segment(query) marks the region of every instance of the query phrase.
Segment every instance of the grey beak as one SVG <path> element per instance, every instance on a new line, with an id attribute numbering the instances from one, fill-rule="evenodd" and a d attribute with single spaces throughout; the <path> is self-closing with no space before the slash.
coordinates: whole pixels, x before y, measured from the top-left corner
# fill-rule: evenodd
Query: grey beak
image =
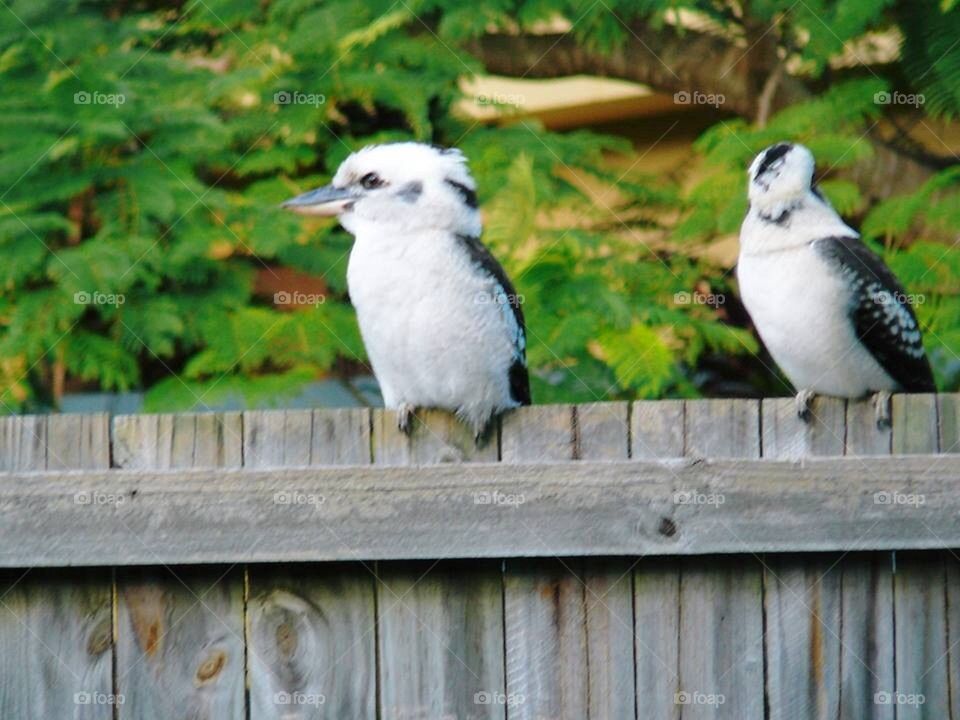
<path id="1" fill-rule="evenodd" d="M 347 188 L 336 188 L 332 184 L 309 191 L 284 202 L 281 207 L 303 215 L 326 216 L 336 216 L 348 209 L 350 204 L 358 198 L 353 191 Z"/>

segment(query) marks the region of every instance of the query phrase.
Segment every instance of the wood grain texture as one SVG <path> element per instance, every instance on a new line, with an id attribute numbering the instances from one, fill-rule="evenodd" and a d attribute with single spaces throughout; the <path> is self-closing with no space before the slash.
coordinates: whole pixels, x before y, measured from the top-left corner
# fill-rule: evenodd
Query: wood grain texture
<path id="1" fill-rule="evenodd" d="M 892 720 L 895 716 L 896 706 L 876 702 L 895 688 L 894 634 L 895 626 L 893 584 L 893 557 L 891 553 L 845 555 L 841 561 L 842 586 L 841 681 L 841 717 L 860 716 L 867 707 L 876 720 Z M 893 430 L 876 426 L 872 397 L 847 403 L 847 454 L 855 464 L 858 457 L 890 455 Z M 871 548 L 869 537 L 884 521 L 878 521 L 873 526 L 863 528 L 861 539 L 850 549 Z M 890 488 L 887 482 L 875 492 L 888 492 Z M 864 498 L 877 506 L 875 493 Z"/>
<path id="2" fill-rule="evenodd" d="M 332 466 L 260 470 L 92 471 L 0 474 L 0 534 L 18 538 L 17 544 L 0 544 L 0 567 L 215 562 L 276 562 L 368 559 L 413 559 L 603 555 L 690 555 L 715 553 L 786 552 L 886 549 L 939 549 L 960 544 L 960 496 L 953 490 L 960 481 L 960 466 L 936 463 L 937 455 L 889 458 L 813 458 L 802 463 L 765 460 L 588 461 L 512 466 L 485 463 L 379 468 Z M 876 494 L 903 487 L 926 498 L 921 509 L 875 502 Z M 102 492 L 106 486 L 124 502 L 79 506 L 73 501 L 77 493 Z M 723 504 L 676 502 L 677 495 L 724 495 Z M 323 496 L 323 504 L 277 504 L 275 496 Z"/>
<path id="3" fill-rule="evenodd" d="M 895 687 L 894 655 L 893 575 L 890 553 L 861 553 L 844 557 L 841 563 L 842 589 L 841 677 L 840 718 L 867 716 L 877 720 L 893 720 L 896 708 L 893 704 L 877 704 L 878 693 L 891 693 Z"/>
<path id="4" fill-rule="evenodd" d="M 846 454 L 850 456 L 861 456 L 884 455 L 890 453 L 892 432 L 890 427 L 878 427 L 875 418 L 875 410 L 871 397 L 859 400 L 847 402 L 847 410 Z"/>
<path id="5" fill-rule="evenodd" d="M 41 470 L 46 468 L 47 448 L 47 416 L 9 416 L 0 418 L 0 471 L 8 472 L 17 471 Z"/>
<path id="6" fill-rule="evenodd" d="M 766 556 L 764 571 L 764 598 L 766 621 L 767 690 L 770 720 L 808 718 L 812 720 L 832 720 L 839 717 L 841 690 L 842 576 L 838 557 L 831 555 L 809 558 L 793 555 Z"/>
<path id="7" fill-rule="evenodd" d="M 366 408 L 345 408 L 341 409 L 318 409 L 313 411 L 313 426 L 311 444 L 311 465 L 362 465 L 370 463 L 371 453 L 371 411 Z"/>
<path id="8" fill-rule="evenodd" d="M 637 401 L 631 404 L 631 457 L 646 459 L 680 457 L 684 455 L 685 406 L 683 400 L 667 400 L 665 401 Z"/>
<path id="9" fill-rule="evenodd" d="M 938 452 L 939 436 L 937 413 L 937 397 L 932 394 L 919 394 L 915 395 L 894 395 L 891 402 L 893 426 L 892 435 L 892 453 L 897 455 L 914 454 L 929 454 Z"/>
<path id="10" fill-rule="evenodd" d="M 373 574 L 357 562 L 304 566 L 254 566 L 250 568 L 250 594 L 248 610 L 250 720 L 263 720 L 286 717 L 373 720 L 376 716 L 376 688 L 375 655 L 376 628 Z"/>
<path id="11" fill-rule="evenodd" d="M 759 400 L 735 400 L 708 399 L 687 401 L 685 405 L 685 455 L 693 457 L 726 458 L 754 458 L 760 456 L 760 429 Z"/>
<path id="12" fill-rule="evenodd" d="M 636 717 L 652 720 L 678 720 L 683 706 L 679 703 L 680 681 L 679 641 L 681 604 L 680 595 L 680 562 L 675 558 L 642 558 L 633 571 L 635 628 L 634 643 L 636 698 Z M 683 401 L 642 401 L 633 403 L 631 410 L 631 445 L 633 457 L 681 457 L 685 452 L 685 406 Z M 651 506 L 660 512 L 662 525 L 656 530 L 660 534 L 677 532 L 673 515 L 677 507 L 674 495 L 669 495 Z M 684 491 L 682 478 L 675 478 L 677 489 Z"/>
<path id="13" fill-rule="evenodd" d="M 376 718 L 376 642 L 375 577 L 372 568 L 361 561 L 318 566 L 258 565 L 249 569 L 247 614 L 250 720 L 265 720 L 286 716 L 338 720 L 345 718 L 361 720 Z M 283 411 L 244 413 L 244 463 L 259 467 L 338 465 L 370 462 L 369 412 L 364 411 Z M 336 532 L 325 525 L 321 511 L 328 496 L 297 489 L 273 496 L 273 505 L 286 516 L 304 518 L 313 528 L 313 533 L 325 536 L 338 543 Z"/>
<path id="14" fill-rule="evenodd" d="M 502 582 L 499 561 L 424 561 L 415 563 L 392 563 L 379 566 L 378 600 L 381 718 L 506 718 L 508 704 L 504 683 Z"/>
<path id="15" fill-rule="evenodd" d="M 177 415 L 167 414 L 120 416 L 114 417 L 112 430 L 114 467 L 129 469 L 165 469 L 239 466 L 242 458 L 242 422 L 240 413 L 202 413 Z"/>
<path id="16" fill-rule="evenodd" d="M 126 701 L 118 707 L 117 720 L 134 720 L 182 716 L 202 720 L 242 720 L 245 716 L 244 688 L 245 664 L 243 570 L 235 567 L 192 568 L 169 566 L 160 558 L 165 538 L 148 538 L 128 528 L 133 536 L 126 541 L 140 552 L 148 564 L 164 566 L 117 571 L 118 633 L 115 685 Z M 237 413 L 220 414 L 121 416 L 114 421 L 115 463 L 142 471 L 153 468 L 176 469 L 208 467 L 239 467 L 242 460 L 241 418 Z M 255 538 L 245 540 L 248 549 L 257 543 Z M 136 501 L 132 491 L 124 500 Z"/>
<path id="17" fill-rule="evenodd" d="M 25 571 L 6 571 L 0 574 L 0 691 L 0 717 L 27 720 L 49 720 L 53 718 L 82 718 L 86 720 L 110 720 L 115 706 L 112 683 L 113 641 L 111 615 L 111 591 L 109 571 L 96 570 L 45 569 Z"/>
<path id="18" fill-rule="evenodd" d="M 36 720 L 65 717 L 104 720 L 112 717 L 116 706 L 111 677 L 113 658 L 111 571 L 98 568 L 84 571 L 68 570 L 17 570 L 0 575 L 0 709 L 0 717 Z M 3 418 L 0 422 L 0 467 L 5 470 L 24 469 L 104 469 L 109 467 L 108 423 L 106 415 L 68 415 L 60 416 Z M 70 489 L 64 500 L 82 514 L 99 496 Z M 47 538 L 48 544 L 68 549 L 75 540 L 54 535 Z M 13 535 L 3 535 L 7 545 L 16 545 Z M 100 485 L 99 492 L 105 492 L 109 486 Z M 44 510 L 38 506 L 35 520 Z"/>
<path id="19" fill-rule="evenodd" d="M 767 701 L 770 720 L 805 718 L 813 720 L 833 720 L 838 717 L 841 692 L 842 574 L 840 557 L 829 554 L 767 556 L 764 561 L 765 640 Z M 846 401 L 818 396 L 812 405 L 810 419 L 805 421 L 798 418 L 794 398 L 764 399 L 761 404 L 763 436 L 762 453 L 765 458 L 788 459 L 843 455 L 845 449 Z"/>
<path id="20" fill-rule="evenodd" d="M 946 599 L 946 571 L 943 555 L 939 553 L 898 553 L 894 586 L 896 634 L 896 691 L 886 695 L 896 707 L 896 720 L 913 720 L 950 717 L 948 633 Z"/>
<path id="21" fill-rule="evenodd" d="M 841 456 L 845 451 L 846 419 L 846 401 L 838 399 L 819 396 L 815 399 L 811 407 L 811 418 L 805 422 L 797 416 L 794 398 L 772 398 L 761 400 L 762 456 L 785 460 L 816 456 Z"/>
<path id="22" fill-rule="evenodd" d="M 443 717 L 505 718 L 507 705 L 504 685 L 503 654 L 503 605 L 501 571 L 497 562 L 431 563 L 395 563 L 379 566 L 377 588 L 379 654 L 380 716 L 386 718 Z M 468 427 L 447 412 L 419 410 L 409 437 L 398 430 L 394 411 L 374 410 L 373 417 L 372 453 L 376 465 L 459 464 L 482 460 L 497 461 L 497 428 L 478 445 Z M 484 514 L 496 514 L 510 511 L 481 490 L 467 502 Z M 469 477 L 468 465 L 456 470 Z"/>
<path id="23" fill-rule="evenodd" d="M 501 418 L 501 460 L 505 463 L 517 463 L 528 464 L 573 459 L 575 451 L 575 434 L 573 424 L 573 407 L 566 405 L 553 405 L 549 406 L 533 406 L 519 408 Z"/>
<path id="24" fill-rule="evenodd" d="M 943 454 L 960 454 L 960 394 L 942 394 L 937 396 L 939 431 L 939 452 Z"/>
<path id="25" fill-rule="evenodd" d="M 511 718 L 529 719 L 546 717 L 562 719 L 587 717 L 589 712 L 589 678 L 583 671 L 588 661 L 585 589 L 580 562 L 555 559 L 546 561 L 507 560 L 504 573 L 504 586 L 507 696 L 517 701 L 509 713 Z M 572 407 L 564 406 L 533 406 L 504 418 L 501 438 L 502 462 L 522 464 L 571 459 L 575 454 L 575 432 Z M 542 537 L 545 530 L 541 524 L 524 522 L 523 536 L 531 543 L 550 548 Z M 517 517 L 521 509 L 541 502 L 540 498 L 521 493 L 528 500 L 512 513 Z"/>
<path id="26" fill-rule="evenodd" d="M 635 717 L 634 627 L 633 616 L 632 569 L 637 562 L 631 558 L 591 558 L 582 564 L 586 618 L 589 717 L 631 720 Z M 594 403 L 577 407 L 578 457 L 584 460 L 627 460 L 630 450 L 629 406 L 625 403 Z"/>
<path id="27" fill-rule="evenodd" d="M 374 410 L 372 414 L 373 420 L 373 461 L 379 465 L 397 465 L 459 463 L 478 461 L 496 462 L 498 457 L 497 432 L 495 424 L 488 436 L 476 442 L 470 429 L 450 413 L 436 410 L 418 410 L 413 422 L 410 435 L 403 434 L 397 427 L 396 413 L 391 410 Z"/>
<path id="28" fill-rule="evenodd" d="M 641 560 L 634 571 L 635 659 L 637 717 L 653 720 L 679 720 L 683 706 L 680 702 L 680 620 L 681 610 L 679 562 L 673 558 L 650 558 Z"/>
<path id="29" fill-rule="evenodd" d="M 950 718 L 960 717 L 960 558 L 955 551 L 947 551 L 944 555 L 946 574 L 946 584 L 947 592 L 946 596 L 948 637 L 948 657 L 942 661 L 947 663 L 950 694 Z"/>
<path id="30" fill-rule="evenodd" d="M 762 720 L 764 712 L 762 565 L 755 557 L 699 558 L 684 560 L 681 571 L 680 676 L 678 702 L 683 705 L 682 718 L 729 718 L 733 720 Z M 688 455 L 753 459 L 760 456 L 760 408 L 758 402 L 719 400 L 687 401 L 685 408 L 685 450 Z M 694 485 L 686 488 L 682 508 L 697 507 L 706 515 L 714 514 L 729 502 L 739 502 L 724 492 L 712 492 L 708 487 Z M 718 524 L 735 546 L 739 544 L 742 552 L 750 535 L 718 518 Z M 686 522 L 680 521 L 677 525 L 682 533 Z M 710 502 L 711 495 L 724 502 Z"/>
<path id="31" fill-rule="evenodd" d="M 942 554 L 897 552 L 895 556 L 894 601 L 897 694 L 892 698 L 896 706 L 896 720 L 918 720 L 922 718 L 949 717 L 947 622 L 946 596 L 946 569 Z M 892 449 L 895 454 L 936 453 L 940 447 L 936 395 L 899 395 L 893 397 L 893 424 Z M 890 486 L 885 497 L 887 501 L 904 513 L 918 512 L 928 499 L 905 484 Z M 928 532 L 934 541 L 939 540 L 935 529 L 929 528 Z"/>

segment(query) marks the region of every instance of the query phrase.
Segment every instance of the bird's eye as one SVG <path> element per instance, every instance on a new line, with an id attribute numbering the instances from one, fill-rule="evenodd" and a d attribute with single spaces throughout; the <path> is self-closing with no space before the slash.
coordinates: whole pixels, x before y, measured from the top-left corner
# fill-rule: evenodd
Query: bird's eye
<path id="1" fill-rule="evenodd" d="M 363 176 L 360 181 L 361 186 L 367 190 L 378 188 L 384 185 L 386 183 L 375 173 L 371 172 Z"/>

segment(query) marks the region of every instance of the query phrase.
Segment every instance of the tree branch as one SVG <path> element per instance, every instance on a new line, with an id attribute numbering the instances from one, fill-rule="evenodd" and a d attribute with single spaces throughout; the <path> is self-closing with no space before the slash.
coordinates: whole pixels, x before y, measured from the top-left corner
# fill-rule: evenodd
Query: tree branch
<path id="1" fill-rule="evenodd" d="M 775 66 L 765 67 L 770 55 L 765 43 L 757 43 L 751 48 L 740 47 L 721 37 L 690 31 L 679 34 L 669 29 L 655 29 L 637 24 L 630 28 L 632 35 L 620 48 L 604 53 L 584 48 L 569 34 L 529 35 L 490 34 L 467 43 L 466 48 L 483 62 L 488 72 L 514 77 L 551 78 L 582 74 L 612 77 L 648 85 L 661 92 L 671 94 L 683 91 L 724 96 L 722 107 L 736 114 L 755 119 L 763 83 Z M 770 100 L 770 106 L 774 111 L 792 103 L 809 98 L 811 94 L 801 82 L 785 75 Z"/>

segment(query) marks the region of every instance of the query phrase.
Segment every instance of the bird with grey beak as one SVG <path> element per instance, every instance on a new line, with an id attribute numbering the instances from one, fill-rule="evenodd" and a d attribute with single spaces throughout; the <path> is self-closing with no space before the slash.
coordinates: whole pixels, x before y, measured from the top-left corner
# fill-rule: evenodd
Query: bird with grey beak
<path id="1" fill-rule="evenodd" d="M 415 408 L 437 408 L 452 411 L 470 426 L 479 442 L 494 415 L 531 402 L 525 349 L 526 339 L 521 300 L 500 264 L 480 241 L 481 223 L 475 184 L 461 151 L 411 142 L 369 146 L 345 158 L 330 184 L 286 201 L 283 207 L 304 215 L 337 216 L 342 226 L 355 237 L 347 269 L 348 293 L 357 313 L 361 334 L 386 407 L 396 409 L 399 429 L 409 433 Z"/>
<path id="2" fill-rule="evenodd" d="M 814 181 L 815 163 L 812 153 L 803 145 L 781 142 L 762 151 L 749 167 L 749 208 L 741 229 L 737 274 L 742 300 L 765 347 L 796 388 L 797 413 L 806 421 L 811 417 L 811 402 L 817 394 L 853 399 L 873 393 L 878 426 L 889 425 L 890 392 L 935 392 L 934 380 L 911 301 L 890 269 L 860 239 L 859 234 L 846 224 L 821 193 Z"/>

